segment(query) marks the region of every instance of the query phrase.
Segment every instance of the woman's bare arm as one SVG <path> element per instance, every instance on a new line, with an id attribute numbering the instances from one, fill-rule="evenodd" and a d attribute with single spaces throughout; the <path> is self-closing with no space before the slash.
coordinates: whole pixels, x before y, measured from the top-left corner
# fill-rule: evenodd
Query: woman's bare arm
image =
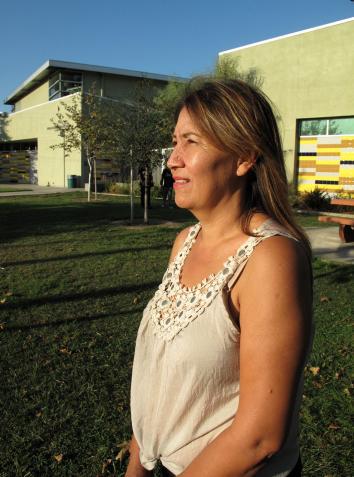
<path id="1" fill-rule="evenodd" d="M 309 267 L 302 248 L 294 242 L 284 237 L 272 237 L 261 243 L 254 251 L 231 297 L 234 305 L 240 312 L 241 339 L 240 344 L 240 402 L 233 424 L 216 438 L 187 468 L 179 477 L 253 477 L 270 457 L 281 449 L 286 437 L 297 387 L 310 337 L 310 330 L 312 299 Z"/>

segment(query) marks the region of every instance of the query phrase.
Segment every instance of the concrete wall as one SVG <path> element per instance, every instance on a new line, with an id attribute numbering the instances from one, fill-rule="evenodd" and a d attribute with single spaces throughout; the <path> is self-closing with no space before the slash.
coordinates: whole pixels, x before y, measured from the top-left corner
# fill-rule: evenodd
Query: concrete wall
<path id="1" fill-rule="evenodd" d="M 73 151 L 65 161 L 65 179 L 64 176 L 64 155 L 62 149 L 51 150 L 50 145 L 61 143 L 62 139 L 55 130 L 51 129 L 52 125 L 50 118 L 55 116 L 59 105 L 60 101 L 71 101 L 73 96 L 67 96 L 58 100 L 47 102 L 41 105 L 31 107 L 21 111 L 10 114 L 7 119 L 5 129 L 6 141 L 26 141 L 35 138 L 38 142 L 38 184 L 44 186 L 48 185 L 55 186 L 67 186 L 67 175 L 82 175 L 82 170 L 81 151 Z"/>
<path id="2" fill-rule="evenodd" d="M 36 105 L 42 104 L 47 102 L 49 98 L 49 85 L 48 80 L 24 97 L 15 103 L 15 112 L 17 112 Z"/>
<path id="3" fill-rule="evenodd" d="M 299 119 L 354 115 L 354 89 L 353 85 L 354 71 L 354 20 L 340 23 L 252 46 L 240 48 L 225 54 L 239 59 L 239 65 L 241 70 L 256 68 L 264 80 L 262 88 L 276 106 L 281 116 L 280 126 L 282 133 L 288 176 L 291 180 L 295 174 L 297 134 L 295 122 Z"/>

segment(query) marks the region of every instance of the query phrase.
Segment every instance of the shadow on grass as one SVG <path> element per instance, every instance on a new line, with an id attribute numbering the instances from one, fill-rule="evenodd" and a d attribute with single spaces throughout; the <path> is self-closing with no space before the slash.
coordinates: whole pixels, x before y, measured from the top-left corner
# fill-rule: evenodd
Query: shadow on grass
<path id="1" fill-rule="evenodd" d="M 324 273 L 318 274 L 319 275 L 314 274 L 314 280 L 317 280 L 326 277 L 329 279 L 330 283 L 342 284 L 350 282 L 353 280 L 354 272 L 354 265 L 331 265 L 331 268 L 335 266 L 336 268 Z"/>
<path id="2" fill-rule="evenodd" d="M 2 305 L 2 310 L 13 309 L 25 309 L 34 306 L 38 306 L 56 304 L 66 302 L 74 302 L 79 300 L 96 299 L 128 293 L 138 293 L 149 290 L 153 290 L 160 284 L 159 280 L 138 285 L 137 284 L 125 285 L 118 287 L 113 287 L 96 290 L 90 290 L 83 293 L 65 294 L 29 299 L 6 303 Z"/>
<path id="3" fill-rule="evenodd" d="M 6 267 L 11 266 L 30 265 L 40 263 L 45 263 L 80 259 L 89 257 L 93 257 L 113 255 L 121 253 L 138 252 L 145 252 L 151 250 L 162 250 L 170 248 L 172 246 L 169 244 L 160 244 L 157 246 L 128 248 L 115 249 L 107 251 L 77 254 L 67 255 L 56 257 L 43 258 L 27 260 L 7 262 L 5 260 L 1 265 Z"/>
<path id="4" fill-rule="evenodd" d="M 4 327 L 3 332 L 11 333 L 16 332 L 20 330 L 26 330 L 55 327 L 63 325 L 67 325 L 72 323 L 79 324 L 83 324 L 109 318 L 120 319 L 128 314 L 137 313 L 142 313 L 146 305 L 141 305 L 137 307 L 122 310 L 118 313 L 111 312 L 109 313 L 98 313 L 91 315 L 76 316 L 76 317 L 51 321 L 45 322 L 33 323 L 22 325 L 11 325 Z"/>
<path id="5" fill-rule="evenodd" d="M 0 221 L 2 225 L 1 241 L 21 238 L 33 235 L 51 235 L 60 232 L 69 232 L 77 229 L 84 230 L 96 227 L 100 224 L 120 220 L 129 220 L 130 214 L 130 205 L 127 199 L 116 198 L 102 199 L 87 203 L 83 197 L 77 194 L 66 194 L 55 196 L 19 197 L 0 199 Z M 149 211 L 149 218 L 183 223 L 192 219 L 191 214 L 187 211 L 178 208 L 170 209 L 161 208 L 161 203 L 153 202 L 153 209 Z M 141 208 L 135 207 L 135 217 L 137 221 L 141 221 L 144 212 Z"/>

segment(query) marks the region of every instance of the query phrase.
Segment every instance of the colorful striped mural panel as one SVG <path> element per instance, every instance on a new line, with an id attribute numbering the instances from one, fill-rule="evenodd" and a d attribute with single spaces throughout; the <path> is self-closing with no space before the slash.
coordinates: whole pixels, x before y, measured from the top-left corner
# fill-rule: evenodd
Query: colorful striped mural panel
<path id="1" fill-rule="evenodd" d="M 316 188 L 330 192 L 354 192 L 354 136 L 319 136 L 317 137 L 301 137 L 299 142 L 298 161 L 298 191 L 310 191 Z"/>

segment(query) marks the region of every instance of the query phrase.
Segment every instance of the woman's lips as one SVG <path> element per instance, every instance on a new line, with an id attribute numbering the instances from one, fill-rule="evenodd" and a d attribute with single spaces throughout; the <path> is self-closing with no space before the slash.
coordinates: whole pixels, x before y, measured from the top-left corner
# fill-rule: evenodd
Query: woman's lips
<path id="1" fill-rule="evenodd" d="M 176 190 L 180 189 L 186 186 L 190 181 L 189 179 L 179 177 L 175 177 L 174 179 L 175 181 L 173 185 L 173 188 Z"/>

